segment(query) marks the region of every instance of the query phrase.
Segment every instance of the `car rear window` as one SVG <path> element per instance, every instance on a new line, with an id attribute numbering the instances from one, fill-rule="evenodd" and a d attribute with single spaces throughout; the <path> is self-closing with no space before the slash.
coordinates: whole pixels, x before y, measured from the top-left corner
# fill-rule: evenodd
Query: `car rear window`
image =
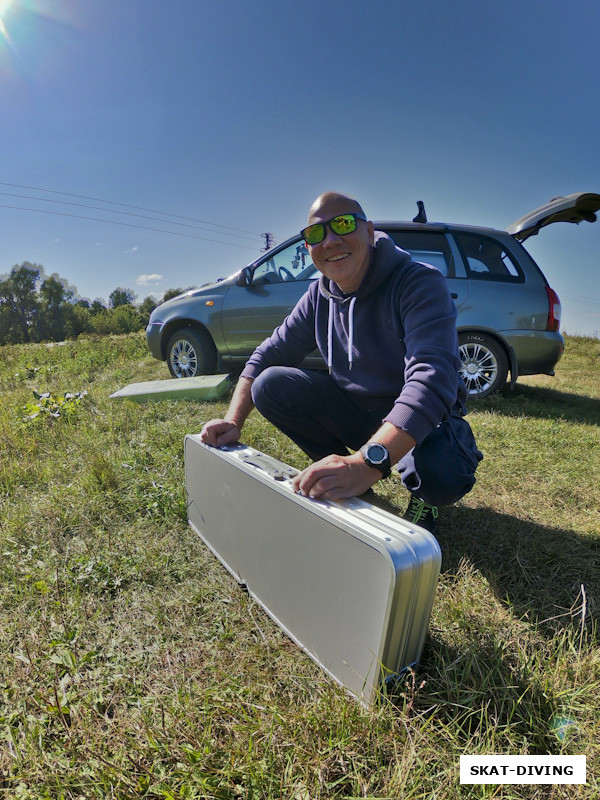
<path id="1" fill-rule="evenodd" d="M 385 231 L 395 242 L 398 246 L 410 253 L 415 261 L 428 264 L 435 267 L 446 277 L 454 277 L 453 262 L 449 246 L 445 234 L 438 232 L 408 231 L 389 229 Z"/>
<path id="2" fill-rule="evenodd" d="M 463 255 L 469 279 L 474 280 L 487 280 L 507 282 L 524 282 L 524 275 L 517 261 L 508 251 L 501 242 L 491 238 L 475 234 L 459 233 L 453 233 Z"/>

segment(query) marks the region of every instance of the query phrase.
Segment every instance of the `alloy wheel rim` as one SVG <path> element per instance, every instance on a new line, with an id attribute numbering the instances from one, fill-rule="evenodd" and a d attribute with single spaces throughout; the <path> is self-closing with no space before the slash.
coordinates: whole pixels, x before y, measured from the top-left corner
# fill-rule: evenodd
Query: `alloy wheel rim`
<path id="1" fill-rule="evenodd" d="M 489 389 L 498 377 L 499 369 L 497 360 L 493 353 L 486 347 L 479 344 L 472 343 L 459 346 L 461 362 L 460 375 L 466 385 L 470 395 L 478 395 Z"/>
<path id="2" fill-rule="evenodd" d="M 171 363 L 173 370 L 177 377 L 187 377 L 196 375 L 197 365 L 197 355 L 192 345 L 186 340 L 179 340 L 173 347 L 171 353 Z"/>

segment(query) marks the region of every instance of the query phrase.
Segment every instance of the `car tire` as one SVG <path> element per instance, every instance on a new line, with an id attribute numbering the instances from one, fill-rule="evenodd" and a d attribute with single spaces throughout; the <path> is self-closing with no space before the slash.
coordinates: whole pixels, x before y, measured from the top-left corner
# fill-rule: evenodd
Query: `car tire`
<path id="1" fill-rule="evenodd" d="M 209 335 L 202 330 L 186 328 L 177 330 L 170 338 L 167 345 L 166 358 L 170 374 L 175 378 L 193 377 L 201 375 L 214 373 L 216 368 L 216 349 Z"/>
<path id="2" fill-rule="evenodd" d="M 467 387 L 468 393 L 471 398 L 482 398 L 487 397 L 499 391 L 505 386 L 508 373 L 508 358 L 501 344 L 494 338 L 485 334 L 471 333 L 460 333 L 458 339 L 461 364 L 460 374 Z"/>

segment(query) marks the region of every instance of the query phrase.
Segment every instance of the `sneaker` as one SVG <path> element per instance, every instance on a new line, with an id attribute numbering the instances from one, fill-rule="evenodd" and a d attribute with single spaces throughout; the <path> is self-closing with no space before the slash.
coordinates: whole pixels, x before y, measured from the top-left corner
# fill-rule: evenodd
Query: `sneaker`
<path id="1" fill-rule="evenodd" d="M 438 511 L 438 507 L 426 503 L 413 494 L 411 497 L 409 504 L 403 516 L 403 518 L 419 526 L 424 528 L 434 534 L 437 527 Z"/>

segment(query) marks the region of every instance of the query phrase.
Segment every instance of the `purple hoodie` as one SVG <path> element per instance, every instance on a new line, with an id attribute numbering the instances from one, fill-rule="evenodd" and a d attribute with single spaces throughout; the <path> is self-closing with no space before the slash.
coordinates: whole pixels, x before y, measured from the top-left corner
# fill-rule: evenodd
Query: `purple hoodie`
<path id="1" fill-rule="evenodd" d="M 267 367 L 276 365 L 299 366 L 303 359 L 317 347 L 328 365 L 332 376 L 339 386 L 350 393 L 361 407 L 367 406 L 382 410 L 383 419 L 406 431 L 419 443 L 447 416 L 458 401 L 464 413 L 465 387 L 457 372 L 460 366 L 456 327 L 456 310 L 444 277 L 433 267 L 415 262 L 384 233 L 376 232 L 374 254 L 370 267 L 359 289 L 353 294 L 345 295 L 336 284 L 322 275 L 309 288 L 283 323 L 253 353 L 241 374 L 245 377 L 254 378 Z"/>

